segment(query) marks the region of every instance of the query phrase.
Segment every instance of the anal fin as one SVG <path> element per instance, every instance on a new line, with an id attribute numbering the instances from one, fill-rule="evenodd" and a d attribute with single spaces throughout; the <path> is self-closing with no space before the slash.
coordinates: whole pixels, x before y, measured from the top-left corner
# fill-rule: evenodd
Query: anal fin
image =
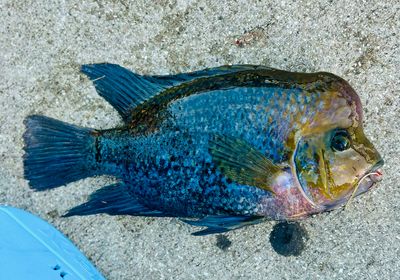
<path id="1" fill-rule="evenodd" d="M 152 209 L 142 204 L 128 192 L 127 187 L 124 183 L 117 183 L 102 188 L 91 194 L 87 202 L 75 207 L 71 209 L 63 216 L 66 217 L 79 215 L 80 216 L 104 213 L 111 215 L 123 215 L 146 216 L 162 217 L 167 215 L 160 211 Z"/>

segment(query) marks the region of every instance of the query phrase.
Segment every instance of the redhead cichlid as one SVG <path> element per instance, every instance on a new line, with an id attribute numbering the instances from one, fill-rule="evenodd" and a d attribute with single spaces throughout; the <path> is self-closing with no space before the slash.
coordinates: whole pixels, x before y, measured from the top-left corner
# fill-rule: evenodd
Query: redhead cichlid
<path id="1" fill-rule="evenodd" d="M 383 159 L 364 134 L 362 106 L 358 95 L 346 81 L 330 73 L 298 73 L 251 65 L 223 66 L 190 73 L 161 76 L 138 75 L 120 66 L 112 64 L 82 65 L 81 71 L 92 80 L 98 93 L 118 111 L 125 124 L 115 129 L 100 130 L 80 127 L 42 116 L 33 115 L 26 118 L 24 169 L 25 177 L 33 189 L 40 191 L 57 187 L 83 178 L 105 174 L 113 176 L 119 181 L 94 192 L 85 203 L 70 210 L 64 216 L 98 214 L 173 217 L 179 217 L 189 224 L 208 227 L 194 235 L 224 232 L 268 219 L 281 220 L 295 220 L 343 206 L 353 197 L 368 191 L 382 176 Z"/>

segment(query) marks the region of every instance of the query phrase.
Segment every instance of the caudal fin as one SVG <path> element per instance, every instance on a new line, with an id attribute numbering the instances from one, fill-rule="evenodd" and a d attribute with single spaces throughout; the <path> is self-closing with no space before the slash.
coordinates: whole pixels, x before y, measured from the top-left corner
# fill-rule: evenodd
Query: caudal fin
<path id="1" fill-rule="evenodd" d="M 92 162 L 95 146 L 95 138 L 91 134 L 92 130 L 65 123 L 48 117 L 36 115 L 33 115 L 26 118 L 24 122 L 26 127 L 26 131 L 23 136 L 25 144 L 24 167 L 24 176 L 28 180 L 31 187 L 36 190 L 44 190 L 60 186 L 93 175 L 93 166 Z"/>

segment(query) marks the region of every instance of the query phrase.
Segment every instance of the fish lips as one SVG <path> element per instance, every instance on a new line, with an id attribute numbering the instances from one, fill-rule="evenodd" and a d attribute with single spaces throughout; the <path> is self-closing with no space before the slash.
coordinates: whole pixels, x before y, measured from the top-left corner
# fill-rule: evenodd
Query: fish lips
<path id="1" fill-rule="evenodd" d="M 361 177 L 357 183 L 358 185 L 359 183 L 358 189 L 354 196 L 357 196 L 368 191 L 370 189 L 378 182 L 380 182 L 383 178 L 383 172 L 381 168 L 384 164 L 384 160 L 380 159 L 376 164 Z"/>

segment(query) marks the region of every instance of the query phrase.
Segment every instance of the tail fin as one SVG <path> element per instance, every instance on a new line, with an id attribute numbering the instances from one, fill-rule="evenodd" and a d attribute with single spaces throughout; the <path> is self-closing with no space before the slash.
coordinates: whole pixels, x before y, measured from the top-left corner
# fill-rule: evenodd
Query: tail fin
<path id="1" fill-rule="evenodd" d="M 43 116 L 33 115 L 26 118 L 24 122 L 26 127 L 26 131 L 23 136 L 25 144 L 24 167 L 24 176 L 28 180 L 31 187 L 36 190 L 43 190 L 57 187 L 93 175 L 93 164 L 90 162 L 94 155 L 95 143 L 95 137 L 90 134 L 92 130 L 72 125 L 50 118 Z"/>

